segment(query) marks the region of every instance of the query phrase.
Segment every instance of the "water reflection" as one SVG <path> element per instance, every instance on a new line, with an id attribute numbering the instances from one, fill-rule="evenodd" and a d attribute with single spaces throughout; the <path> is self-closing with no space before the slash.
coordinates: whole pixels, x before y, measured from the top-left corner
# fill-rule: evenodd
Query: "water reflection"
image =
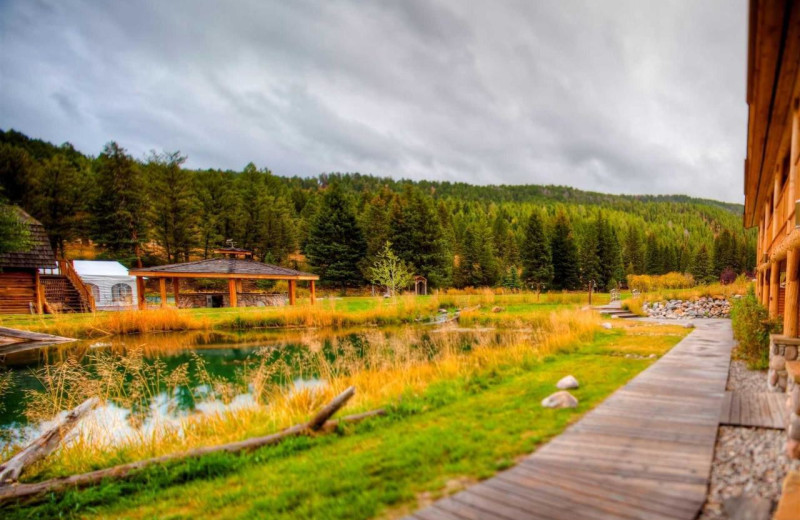
<path id="1" fill-rule="evenodd" d="M 39 422 L 31 412 L 32 396 L 42 393 L 49 370 L 71 365 L 81 372 L 81 384 L 113 386 L 112 398 L 93 412 L 80 426 L 100 443 L 114 443 L 152 435 L 156 430 L 171 431 L 180 436 L 183 419 L 194 414 L 208 415 L 268 405 L 260 391 L 266 383 L 293 391 L 312 391 L 325 385 L 325 379 L 354 370 L 388 366 L 400 359 L 433 360 L 444 347 L 466 353 L 476 345 L 502 346 L 513 336 L 517 341 L 524 332 L 486 329 L 462 329 L 446 327 L 408 327 L 392 329 L 362 329 L 345 332 L 297 330 L 247 332 L 243 333 L 213 332 L 169 333 L 114 337 L 56 346 L 39 353 L 32 359 L 7 360 L 13 364 L 13 387 L 3 398 L 4 407 L 0 413 L 1 445 L 31 439 L 59 419 Z"/>

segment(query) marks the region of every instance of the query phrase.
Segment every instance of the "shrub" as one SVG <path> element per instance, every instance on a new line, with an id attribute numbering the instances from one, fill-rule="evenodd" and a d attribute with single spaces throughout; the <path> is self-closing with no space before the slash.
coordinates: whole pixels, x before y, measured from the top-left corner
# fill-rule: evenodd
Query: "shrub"
<path id="1" fill-rule="evenodd" d="M 693 287 L 695 283 L 694 277 L 688 273 L 671 272 L 663 275 L 627 275 L 628 286 L 631 290 L 635 289 L 641 292 L 648 292 L 653 290 L 668 289 L 677 289 Z"/>
<path id="2" fill-rule="evenodd" d="M 739 344 L 738 349 L 738 356 L 745 361 L 750 369 L 764 369 L 768 366 L 769 334 L 780 332 L 781 324 L 776 320 L 770 320 L 767 309 L 758 302 L 752 285 L 742 298 L 734 300 L 731 312 L 731 316 L 734 335 Z"/>

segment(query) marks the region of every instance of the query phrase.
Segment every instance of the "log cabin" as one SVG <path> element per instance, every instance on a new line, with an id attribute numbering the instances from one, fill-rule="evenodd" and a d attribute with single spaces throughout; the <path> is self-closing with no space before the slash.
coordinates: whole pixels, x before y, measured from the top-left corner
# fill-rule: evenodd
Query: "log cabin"
<path id="1" fill-rule="evenodd" d="M 41 281 L 40 268 L 54 268 L 57 264 L 46 232 L 41 223 L 16 206 L 10 206 L 11 210 L 27 231 L 28 250 L 0 253 L 0 314 L 17 314 L 42 313 L 45 303 L 44 288 Z"/>
<path id="2" fill-rule="evenodd" d="M 751 0 L 750 8 L 748 54 L 747 99 L 749 114 L 744 183 L 745 200 L 744 223 L 746 228 L 758 227 L 757 256 L 757 293 L 760 300 L 769 310 L 771 317 L 782 317 L 785 335 L 798 336 L 798 301 L 800 297 L 800 279 L 798 275 L 800 256 L 800 212 L 795 210 L 800 197 L 800 181 L 797 177 L 798 160 L 800 156 L 800 46 L 800 7 L 797 3 L 771 0 Z"/>
<path id="3" fill-rule="evenodd" d="M 800 459 L 800 391 L 794 390 L 800 383 L 798 316 L 800 305 L 800 181 L 797 174 L 800 157 L 800 2 L 777 0 L 750 0 L 746 99 L 749 112 L 744 179 L 745 208 L 744 213 L 744 227 L 758 229 L 757 253 L 756 292 L 758 299 L 768 310 L 769 316 L 783 325 L 783 333 L 770 335 L 768 388 L 777 392 L 788 392 L 787 405 L 791 412 L 787 432 L 787 454 Z"/>

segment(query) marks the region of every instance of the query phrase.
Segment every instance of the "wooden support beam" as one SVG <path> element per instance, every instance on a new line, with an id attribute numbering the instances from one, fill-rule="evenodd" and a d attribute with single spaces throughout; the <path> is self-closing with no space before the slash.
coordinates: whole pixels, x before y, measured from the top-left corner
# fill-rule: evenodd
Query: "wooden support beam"
<path id="1" fill-rule="evenodd" d="M 43 289 L 41 283 L 40 274 L 37 268 L 34 272 L 35 274 L 35 308 L 37 314 L 43 314 Z"/>
<path id="2" fill-rule="evenodd" d="M 239 293 L 243 293 L 243 282 L 241 279 L 237 279 L 236 282 L 237 292 Z"/>
<path id="3" fill-rule="evenodd" d="M 769 269 L 763 270 L 762 288 L 762 292 L 760 302 L 763 306 L 768 308 L 769 304 L 769 292 L 770 288 L 769 281 L 770 277 L 769 273 Z"/>
<path id="4" fill-rule="evenodd" d="M 161 300 L 160 304 L 161 308 L 165 308 L 167 305 L 167 300 L 166 279 L 161 277 L 159 280 L 160 296 Z"/>
<path id="5" fill-rule="evenodd" d="M 175 306 L 178 307 L 179 294 L 180 290 L 180 279 L 176 277 L 175 276 L 172 280 L 172 285 L 174 298 L 175 302 Z"/>
<path id="6" fill-rule="evenodd" d="M 315 292 L 315 281 L 311 279 L 309 288 L 310 290 L 310 302 L 312 306 L 313 304 L 314 306 L 316 297 Z"/>
<path id="7" fill-rule="evenodd" d="M 237 294 L 236 279 L 229 279 L 229 306 L 233 308 L 238 306 L 237 298 Z"/>
<path id="8" fill-rule="evenodd" d="M 778 305 L 779 293 L 780 265 L 777 261 L 771 264 L 770 275 L 769 302 L 768 310 L 769 308 L 769 316 L 772 318 L 777 317 L 779 312 Z"/>
<path id="9" fill-rule="evenodd" d="M 145 289 L 145 285 L 143 277 L 137 275 L 136 280 L 137 296 L 138 302 L 138 306 L 139 310 L 146 310 L 147 306 L 146 301 Z"/>
<path id="10" fill-rule="evenodd" d="M 294 280 L 290 280 L 288 281 L 289 303 L 291 305 L 295 305 L 296 299 L 296 281 Z"/>
<path id="11" fill-rule="evenodd" d="M 797 337 L 798 327 L 798 305 L 800 301 L 800 250 L 796 249 L 788 250 L 787 259 L 786 284 L 783 335 L 790 337 Z"/>

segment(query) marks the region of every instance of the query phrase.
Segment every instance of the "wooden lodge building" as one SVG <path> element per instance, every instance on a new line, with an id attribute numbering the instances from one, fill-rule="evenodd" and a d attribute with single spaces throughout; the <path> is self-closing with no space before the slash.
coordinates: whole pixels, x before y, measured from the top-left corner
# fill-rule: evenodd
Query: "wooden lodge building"
<path id="1" fill-rule="evenodd" d="M 770 317 L 782 320 L 784 333 L 770 336 L 768 383 L 769 390 L 789 393 L 787 404 L 790 414 L 787 426 L 787 454 L 800 459 L 800 373 L 798 321 L 800 309 L 800 178 L 797 173 L 800 162 L 800 2 L 779 0 L 750 0 L 750 6 L 746 100 L 749 108 L 748 131 L 744 181 L 745 202 L 744 227 L 758 229 L 756 294 L 761 303 L 768 309 Z"/>
<path id="2" fill-rule="evenodd" d="M 136 277 L 136 283 L 139 309 L 147 309 L 147 302 L 145 296 L 145 278 L 158 279 L 161 307 L 167 306 L 167 281 L 170 281 L 175 303 L 179 308 L 214 307 L 233 307 L 281 305 L 285 302 L 283 296 L 261 292 L 246 292 L 243 282 L 257 280 L 286 280 L 288 284 L 288 304 L 295 305 L 297 281 L 305 281 L 309 283 L 310 300 L 313 305 L 315 298 L 315 282 L 319 279 L 318 275 L 255 261 L 250 251 L 236 248 L 226 248 L 213 251 L 221 257 L 210 259 L 152 267 L 130 269 L 129 274 Z M 223 279 L 228 281 L 227 291 L 215 291 L 180 293 L 180 283 L 182 279 Z"/>
<path id="3" fill-rule="evenodd" d="M 56 260 L 45 229 L 42 224 L 18 207 L 10 206 L 15 216 L 26 229 L 28 236 L 28 247 L 23 251 L 0 253 L 0 314 L 24 314 L 50 312 L 86 312 L 94 310 L 94 300 L 90 290 L 82 281 L 73 268 L 72 262 L 65 260 Z"/>
<path id="4" fill-rule="evenodd" d="M 744 188 L 745 192 L 744 225 L 749 228 L 758 227 L 757 258 L 757 295 L 773 317 L 783 316 L 785 335 L 796 337 L 798 333 L 798 303 L 800 299 L 800 212 L 795 211 L 800 196 L 800 180 L 797 175 L 800 156 L 800 6 L 797 2 L 769 0 L 752 0 L 750 4 L 747 92 L 749 116 Z"/>

